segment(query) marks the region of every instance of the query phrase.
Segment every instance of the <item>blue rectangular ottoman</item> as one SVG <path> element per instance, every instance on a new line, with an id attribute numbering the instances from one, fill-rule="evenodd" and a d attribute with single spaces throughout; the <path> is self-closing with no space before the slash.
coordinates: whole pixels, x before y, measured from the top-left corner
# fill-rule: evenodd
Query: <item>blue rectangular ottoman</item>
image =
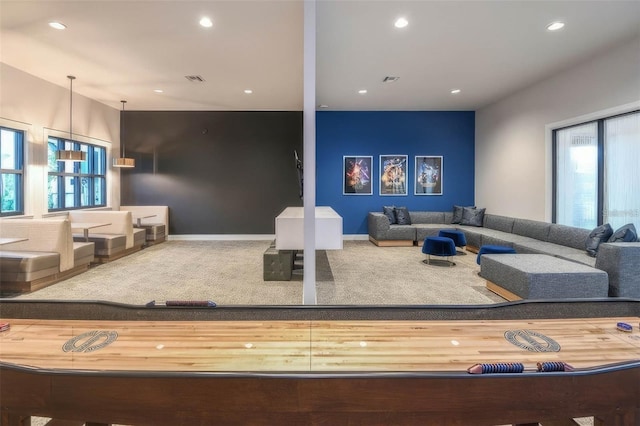
<path id="1" fill-rule="evenodd" d="M 481 269 L 480 276 L 487 280 L 487 288 L 502 297 L 510 301 L 524 299 L 555 299 L 578 298 L 608 298 L 608 276 L 606 272 L 589 266 L 547 255 L 539 254 L 484 254 L 481 259 Z"/>

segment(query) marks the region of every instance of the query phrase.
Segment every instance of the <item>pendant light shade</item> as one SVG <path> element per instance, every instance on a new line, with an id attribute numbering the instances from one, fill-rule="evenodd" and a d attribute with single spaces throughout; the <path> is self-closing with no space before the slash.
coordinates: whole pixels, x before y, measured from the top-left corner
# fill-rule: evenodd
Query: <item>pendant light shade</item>
<path id="1" fill-rule="evenodd" d="M 86 152 L 79 150 L 58 150 L 56 153 L 56 160 L 58 161 L 69 162 L 86 161 Z M 75 78 L 75 76 L 66 76 L 70 81 L 70 114 L 69 137 L 69 142 L 73 141 L 72 133 L 72 129 L 73 91 L 73 81 Z"/>
<path id="2" fill-rule="evenodd" d="M 113 158 L 113 167 L 122 168 L 131 168 L 135 167 L 135 159 L 131 158 L 126 158 L 125 154 L 124 131 L 124 123 L 123 125 L 124 118 L 121 114 L 121 128 L 120 137 L 122 149 L 122 157 L 118 158 Z M 124 113 L 125 108 L 126 100 L 121 100 L 122 104 L 122 112 Z"/>

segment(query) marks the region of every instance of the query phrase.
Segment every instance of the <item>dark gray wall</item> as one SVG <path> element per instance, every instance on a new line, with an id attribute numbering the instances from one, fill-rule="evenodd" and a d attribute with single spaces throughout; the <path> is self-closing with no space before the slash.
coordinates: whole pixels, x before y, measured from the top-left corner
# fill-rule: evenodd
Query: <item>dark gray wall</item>
<path id="1" fill-rule="evenodd" d="M 287 206 L 301 206 L 293 151 L 302 152 L 302 112 L 208 112 L 126 111 L 121 115 L 127 156 L 136 158 L 136 168 L 121 170 L 121 205 L 167 205 L 170 209 L 170 234 L 274 234 L 274 218 Z"/>

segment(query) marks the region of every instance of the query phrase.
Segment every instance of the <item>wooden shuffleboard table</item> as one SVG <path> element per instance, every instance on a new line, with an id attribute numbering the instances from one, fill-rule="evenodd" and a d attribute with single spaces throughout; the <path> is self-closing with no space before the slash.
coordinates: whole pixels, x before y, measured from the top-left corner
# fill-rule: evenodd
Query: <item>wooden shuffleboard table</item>
<path id="1" fill-rule="evenodd" d="M 471 425 L 517 423 L 568 424 L 573 417 L 594 416 L 596 424 L 640 425 L 640 316 L 624 317 L 486 320 L 298 320 L 193 321 L 105 320 L 2 318 L 11 328 L 0 333 L 0 404 L 2 408 L 2 425 L 24 424 L 29 415 L 101 424 L 166 425 L 219 424 L 450 424 Z M 543 362 L 567 367 L 556 371 L 538 371 Z M 484 374 L 472 369 L 477 364 L 490 366 Z M 509 368 L 519 364 L 525 371 Z M 626 331 L 620 323 L 632 326 Z"/>

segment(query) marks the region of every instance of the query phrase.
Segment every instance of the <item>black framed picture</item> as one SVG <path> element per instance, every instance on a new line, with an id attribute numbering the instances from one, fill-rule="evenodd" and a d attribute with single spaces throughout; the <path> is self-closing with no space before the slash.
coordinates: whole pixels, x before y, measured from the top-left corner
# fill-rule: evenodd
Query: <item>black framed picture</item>
<path id="1" fill-rule="evenodd" d="M 373 195 L 371 173 L 372 175 L 372 156 L 343 156 L 343 195 Z"/>
<path id="2" fill-rule="evenodd" d="M 443 195 L 443 156 L 415 156 L 415 164 L 414 195 Z"/>
<path id="3" fill-rule="evenodd" d="M 407 195 L 407 174 L 408 170 L 407 163 L 407 155 L 380 155 L 380 178 L 379 183 L 380 187 L 379 192 L 380 195 Z"/>

